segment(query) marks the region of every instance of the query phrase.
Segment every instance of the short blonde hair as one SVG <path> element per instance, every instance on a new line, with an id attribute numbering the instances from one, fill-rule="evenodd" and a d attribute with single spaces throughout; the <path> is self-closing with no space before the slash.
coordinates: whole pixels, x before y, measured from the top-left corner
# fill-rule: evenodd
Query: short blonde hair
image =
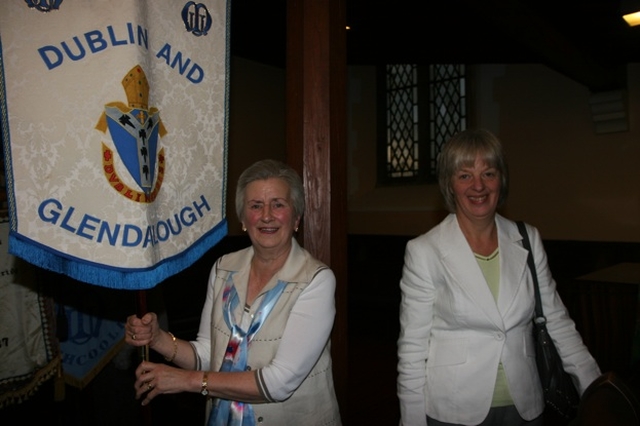
<path id="1" fill-rule="evenodd" d="M 452 185 L 452 177 L 464 167 L 473 166 L 478 155 L 490 166 L 495 168 L 499 173 L 501 186 L 498 202 L 498 208 L 502 205 L 508 196 L 508 174 L 507 165 L 501 142 L 493 133 L 484 129 L 467 129 L 453 136 L 450 140 L 446 142 L 438 158 L 438 181 L 447 209 L 454 214 L 456 210 L 456 203 Z"/>

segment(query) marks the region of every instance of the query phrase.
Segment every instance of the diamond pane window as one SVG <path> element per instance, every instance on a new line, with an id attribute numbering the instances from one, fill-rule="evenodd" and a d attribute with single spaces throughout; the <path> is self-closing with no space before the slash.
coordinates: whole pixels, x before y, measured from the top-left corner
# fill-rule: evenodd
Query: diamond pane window
<path id="1" fill-rule="evenodd" d="M 393 64 L 379 68 L 379 129 L 378 162 L 378 179 L 380 184 L 414 183 L 422 183 L 436 180 L 436 161 L 442 146 L 451 136 L 466 127 L 466 91 L 465 66 L 448 64 L 421 66 L 414 64 Z"/>
<path id="2" fill-rule="evenodd" d="M 438 155 L 444 143 L 455 134 L 466 128 L 466 101 L 465 78 L 465 65 L 446 64 L 444 65 L 429 65 L 429 73 L 430 135 L 430 170 L 429 174 L 435 176 Z"/>
<path id="3" fill-rule="evenodd" d="M 387 80 L 387 140 L 386 159 L 389 177 L 398 178 L 413 177 L 417 175 L 419 169 L 418 152 L 418 112 L 417 65 L 387 65 Z"/>

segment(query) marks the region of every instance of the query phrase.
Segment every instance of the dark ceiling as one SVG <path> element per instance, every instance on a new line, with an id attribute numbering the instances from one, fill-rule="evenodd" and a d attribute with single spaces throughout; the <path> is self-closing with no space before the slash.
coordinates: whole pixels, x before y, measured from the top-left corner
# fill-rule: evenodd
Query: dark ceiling
<path id="1" fill-rule="evenodd" d="M 629 28 L 620 15 L 620 0 L 396 0 L 389 1 L 369 0 L 345 0 L 347 23 L 351 28 L 347 33 L 347 63 L 353 65 L 371 65 L 389 63 L 542 63 L 596 92 L 626 87 L 625 64 L 640 61 L 640 27 Z M 234 55 L 283 68 L 286 52 L 286 0 L 232 0 L 231 48 Z"/>

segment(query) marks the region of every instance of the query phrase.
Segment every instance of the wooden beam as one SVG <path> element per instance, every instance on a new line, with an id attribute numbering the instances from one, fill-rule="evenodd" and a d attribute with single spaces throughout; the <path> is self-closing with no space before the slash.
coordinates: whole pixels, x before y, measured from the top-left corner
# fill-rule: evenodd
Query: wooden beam
<path id="1" fill-rule="evenodd" d="M 336 300 L 336 318 L 332 335 L 332 349 L 335 387 L 343 418 L 346 422 L 347 390 L 347 219 L 346 182 L 346 37 L 345 0 L 287 0 L 287 51 L 286 72 L 287 108 L 286 113 L 287 161 L 300 172 L 304 182 L 306 197 L 306 207 L 300 239 L 306 249 L 331 267 L 337 279 Z"/>

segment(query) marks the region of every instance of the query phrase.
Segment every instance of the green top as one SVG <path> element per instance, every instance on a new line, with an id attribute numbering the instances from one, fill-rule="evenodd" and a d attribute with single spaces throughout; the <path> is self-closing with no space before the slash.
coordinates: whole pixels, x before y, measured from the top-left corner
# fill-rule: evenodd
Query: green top
<path id="1" fill-rule="evenodd" d="M 499 252 L 499 247 L 490 256 L 485 256 L 475 254 L 476 259 L 495 300 L 497 301 L 499 293 L 500 275 Z M 512 405 L 514 404 L 509 391 L 504 370 L 500 362 L 498 368 L 494 392 L 492 402 L 492 407 L 498 407 Z"/>

